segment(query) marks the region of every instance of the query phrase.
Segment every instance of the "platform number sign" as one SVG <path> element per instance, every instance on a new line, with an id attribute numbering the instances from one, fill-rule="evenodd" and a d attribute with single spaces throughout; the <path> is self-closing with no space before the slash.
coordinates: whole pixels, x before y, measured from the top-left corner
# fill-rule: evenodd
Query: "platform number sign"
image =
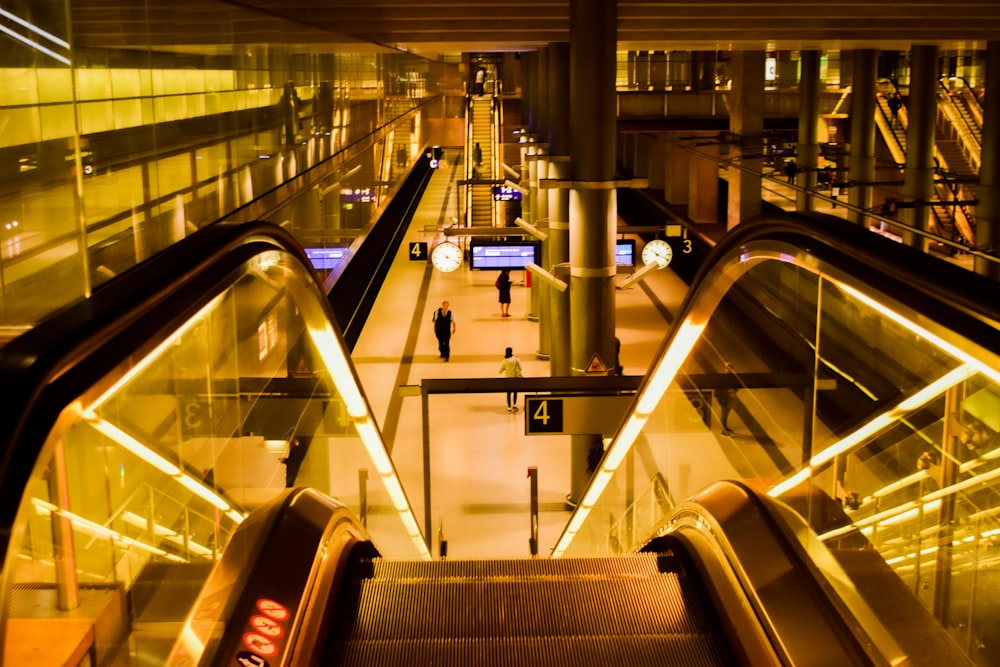
<path id="1" fill-rule="evenodd" d="M 558 398 L 542 397 L 526 397 L 526 433 L 561 433 L 563 429 L 563 400 Z"/>
<path id="2" fill-rule="evenodd" d="M 426 261 L 428 258 L 428 246 L 427 242 L 409 242 L 409 259 L 412 261 Z"/>

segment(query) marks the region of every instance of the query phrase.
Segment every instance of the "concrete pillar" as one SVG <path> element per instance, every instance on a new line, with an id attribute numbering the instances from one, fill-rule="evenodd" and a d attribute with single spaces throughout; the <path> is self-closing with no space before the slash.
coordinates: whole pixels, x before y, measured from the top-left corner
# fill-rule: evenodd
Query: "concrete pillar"
<path id="1" fill-rule="evenodd" d="M 527 52 L 522 54 L 521 59 L 522 83 L 522 92 L 521 96 L 522 104 L 522 123 L 531 133 L 535 133 L 534 104 L 534 80 L 536 76 L 536 71 L 534 66 L 535 52 Z"/>
<path id="2" fill-rule="evenodd" d="M 505 95 L 512 95 L 516 94 L 520 75 L 519 71 L 520 67 L 517 54 L 513 52 L 504 52 L 502 58 L 502 90 Z"/>
<path id="3" fill-rule="evenodd" d="M 763 152 L 764 71 L 765 53 L 758 51 L 737 51 L 732 54 L 731 67 L 732 76 L 730 126 L 731 132 L 739 137 L 741 143 L 730 150 L 737 155 L 758 156 Z M 729 180 L 727 210 L 727 228 L 731 229 L 743 220 L 761 213 L 761 173 L 763 162 L 761 157 L 745 157 L 734 161 L 734 166 L 729 169 Z"/>
<path id="4" fill-rule="evenodd" d="M 664 173 L 664 199 L 671 204 L 682 205 L 688 203 L 690 175 L 690 162 L 694 154 L 681 143 L 679 134 L 671 132 L 665 145 Z"/>
<path id="5" fill-rule="evenodd" d="M 538 134 L 540 143 L 544 143 L 544 137 L 552 120 L 549 108 L 549 101 L 547 93 L 548 87 L 548 48 L 540 48 L 536 54 L 535 71 L 536 92 L 537 126 L 534 131 Z"/>
<path id="6" fill-rule="evenodd" d="M 815 210 L 815 200 L 808 194 L 816 187 L 820 150 L 818 138 L 820 99 L 820 52 L 815 50 L 806 50 L 800 52 L 799 109 L 797 155 L 796 159 L 800 169 L 795 183 L 804 190 L 797 194 L 797 209 L 803 211 Z"/>
<path id="7" fill-rule="evenodd" d="M 713 157 L 718 155 L 719 146 L 716 142 L 706 145 L 697 147 L 697 153 L 686 152 L 691 155 L 689 172 L 692 177 L 688 180 L 689 188 L 687 197 L 688 209 L 688 218 L 697 223 L 718 223 L 718 200 L 719 162 Z"/>
<path id="8" fill-rule="evenodd" d="M 564 42 L 551 44 L 549 48 L 549 69 L 548 106 L 552 121 L 548 129 L 549 157 L 548 178 L 554 181 L 569 181 L 572 176 L 570 161 L 570 44 Z M 565 268 L 564 274 L 559 277 L 569 283 L 569 188 L 564 187 L 546 189 L 548 203 L 548 217 L 547 262 L 544 267 L 555 274 L 557 265 Z M 551 289 L 549 293 L 550 334 L 550 373 L 554 376 L 567 376 L 571 374 L 570 349 L 570 308 L 569 293 Z"/>
<path id="9" fill-rule="evenodd" d="M 665 152 L 666 146 L 663 133 L 658 133 L 650 136 L 646 172 L 648 176 L 649 189 L 655 190 L 664 188 L 665 168 Z"/>
<path id="10" fill-rule="evenodd" d="M 548 190 L 549 207 L 548 238 L 546 242 L 548 257 L 545 267 L 562 280 L 569 283 L 569 240 L 570 236 L 569 209 L 569 188 L 553 188 Z M 555 376 L 571 376 L 571 320 L 569 292 L 549 289 L 549 313 L 551 321 L 548 331 L 551 339 L 550 350 L 550 375 Z M 572 176 L 568 156 L 556 157 L 550 155 L 549 166 L 549 178 L 558 181 L 568 181 Z"/>
<path id="11" fill-rule="evenodd" d="M 979 202 L 976 208 L 976 246 L 992 252 L 1000 251 L 1000 104 L 985 104 L 983 111 L 982 149 L 980 170 L 976 193 Z M 1000 41 L 990 41 L 987 45 L 987 57 L 985 77 L 986 90 L 1000 91 Z M 1000 272 L 998 263 L 976 258 L 974 271 L 1000 280 Z"/>
<path id="12" fill-rule="evenodd" d="M 614 245 L 617 217 L 615 182 L 616 100 L 615 91 L 616 69 L 617 5 L 603 0 L 570 0 L 570 102 L 573 112 L 570 118 L 571 151 L 574 186 L 570 194 L 570 253 L 571 373 L 583 376 L 594 360 L 610 370 L 615 364 L 615 276 Z M 596 434 L 572 436 L 570 503 L 578 502 L 603 452 L 602 437 Z"/>
<path id="13" fill-rule="evenodd" d="M 927 205 L 933 195 L 935 170 L 934 155 L 938 76 L 938 47 L 934 45 L 914 45 L 911 51 L 911 73 L 907 109 L 908 115 L 906 160 L 902 193 L 906 203 L 914 202 L 914 206 L 902 209 L 904 223 L 916 228 L 930 231 L 929 213 L 931 208 Z M 904 243 L 926 251 L 928 246 L 926 237 L 904 230 Z"/>
<path id="14" fill-rule="evenodd" d="M 541 202 L 539 187 L 539 170 L 543 165 L 539 158 L 543 149 L 536 143 L 529 152 L 526 165 L 527 171 L 527 179 L 522 171 L 521 186 L 527 185 L 531 207 L 529 215 L 525 218 L 529 223 L 537 225 L 545 214 L 540 212 Z M 540 310 L 540 293 L 534 280 L 529 291 L 527 318 L 531 321 L 538 321 Z M 548 209 L 546 197 L 545 208 Z"/>
<path id="15" fill-rule="evenodd" d="M 654 139 L 650 134 L 641 133 L 635 135 L 635 153 L 633 169 L 634 178 L 648 178 L 649 174 L 649 161 Z"/>
<path id="16" fill-rule="evenodd" d="M 847 181 L 854 183 L 848 191 L 848 200 L 850 204 L 861 209 L 870 209 L 872 205 L 872 183 L 875 177 L 875 126 L 877 50 L 863 49 L 854 51 L 854 62 L 850 117 L 851 123 L 850 149 Z M 866 223 L 862 213 L 851 212 L 849 218 L 860 225 Z"/>

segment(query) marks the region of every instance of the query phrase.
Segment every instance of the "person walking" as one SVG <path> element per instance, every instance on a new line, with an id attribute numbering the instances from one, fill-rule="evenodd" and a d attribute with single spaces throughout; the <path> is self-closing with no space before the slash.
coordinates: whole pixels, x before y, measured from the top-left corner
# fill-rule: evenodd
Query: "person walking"
<path id="1" fill-rule="evenodd" d="M 794 160 L 790 160 L 785 163 L 784 168 L 784 172 L 787 177 L 787 182 L 794 185 L 796 176 L 799 171 L 798 166 Z"/>
<path id="2" fill-rule="evenodd" d="M 292 437 L 289 442 L 289 448 L 287 453 L 278 460 L 286 466 L 286 480 L 285 484 L 286 488 L 292 488 L 302 464 L 307 448 L 303 445 L 298 437 Z"/>
<path id="3" fill-rule="evenodd" d="M 728 419 L 736 399 L 737 387 L 737 380 L 734 374 L 733 367 L 731 363 L 725 363 L 724 369 L 725 373 L 725 381 L 720 389 L 716 394 L 716 397 L 720 407 L 720 418 L 721 434 L 728 436 L 733 435 L 733 431 L 728 427 Z"/>
<path id="4" fill-rule="evenodd" d="M 902 100 L 901 96 L 897 91 L 888 99 L 887 103 L 890 110 L 891 118 L 891 127 L 895 128 L 895 127 L 899 126 L 899 112 L 902 105 Z"/>
<path id="5" fill-rule="evenodd" d="M 505 356 L 501 363 L 499 371 L 507 378 L 518 378 L 523 377 L 522 369 L 518 358 L 514 356 L 511 347 L 505 348 Z M 506 397 L 507 413 L 516 412 L 518 409 L 516 405 L 517 395 L 517 391 L 506 391 Z"/>
<path id="6" fill-rule="evenodd" d="M 476 71 L 474 80 L 475 88 L 475 93 L 478 97 L 484 95 L 485 90 L 484 89 L 486 77 L 486 71 L 481 65 Z"/>
<path id="7" fill-rule="evenodd" d="M 495 282 L 495 286 L 498 290 L 499 294 L 498 298 L 500 306 L 501 317 L 510 317 L 509 310 L 511 299 L 511 290 L 512 282 L 509 270 L 503 269 Z"/>
<path id="8" fill-rule="evenodd" d="M 450 309 L 450 302 L 444 301 L 441 307 L 435 310 L 432 319 L 434 325 L 435 335 L 438 341 L 440 358 L 448 363 L 450 356 L 450 338 L 456 331 L 456 325 L 453 313 Z"/>

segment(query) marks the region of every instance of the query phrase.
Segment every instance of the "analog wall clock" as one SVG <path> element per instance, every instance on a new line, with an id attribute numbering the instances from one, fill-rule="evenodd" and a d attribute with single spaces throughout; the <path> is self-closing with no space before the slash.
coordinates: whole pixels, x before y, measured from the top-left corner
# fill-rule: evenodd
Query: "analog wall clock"
<path id="1" fill-rule="evenodd" d="M 452 272 L 456 270 L 461 266 L 463 259 L 463 252 L 460 246 L 454 243 L 446 241 L 438 244 L 431 250 L 431 260 L 434 267 L 443 272 Z"/>
<path id="2" fill-rule="evenodd" d="M 662 268 L 666 267 L 672 259 L 673 253 L 672 248 L 667 241 L 660 239 L 655 239 L 645 244 L 641 253 L 641 257 L 644 264 L 657 263 Z"/>

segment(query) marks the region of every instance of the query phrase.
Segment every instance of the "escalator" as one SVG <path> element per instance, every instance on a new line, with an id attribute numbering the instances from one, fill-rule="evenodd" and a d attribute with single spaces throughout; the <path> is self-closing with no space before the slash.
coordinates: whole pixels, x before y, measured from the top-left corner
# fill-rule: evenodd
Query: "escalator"
<path id="1" fill-rule="evenodd" d="M 876 663 L 872 641 L 839 612 L 782 528 L 783 521 L 758 494 L 741 484 L 717 484 L 683 506 L 673 530 L 634 554 L 558 559 L 395 561 L 381 558 L 365 532 L 343 507 L 309 489 L 296 489 L 261 513 L 267 519 L 240 531 L 241 552 L 254 554 L 253 560 L 229 551 L 193 611 L 167 664 L 264 664 L 383 665 L 427 664 L 722 665 L 812 664 L 861 665 Z M 939 638 L 926 640 L 924 647 L 940 660 L 949 644 Z M 908 591 L 890 587 L 885 594 L 902 601 L 898 614 L 906 614 Z M 294 529 L 294 548 L 285 546 Z"/>
<path id="2" fill-rule="evenodd" d="M 981 662 L 995 623 L 981 612 L 995 592 L 985 569 L 997 503 L 981 490 L 997 476 L 993 398 L 999 395 L 998 317 L 985 281 L 832 218 L 797 215 L 767 217 L 734 231 L 708 257 L 655 364 L 548 560 L 481 562 L 434 560 L 368 406 L 331 308 L 296 241 L 278 227 L 262 223 L 208 227 L 2 349 L 3 401 L 13 418 L 2 423 L 0 632 L 6 664 L 25 664 L 27 636 L 73 638 L 63 653 L 103 664 L 401 664 L 412 660 L 539 664 L 961 664 L 969 654 Z M 799 341 L 815 355 L 811 378 L 777 373 L 768 358 L 736 336 L 722 295 L 764 265 L 760 278 L 781 286 L 771 296 L 813 305 Z M 826 356 L 837 337 L 857 334 L 872 347 L 871 359 L 903 349 L 914 369 L 887 400 L 874 401 L 840 423 L 826 423 L 815 396 L 855 380 L 846 358 Z M 719 432 L 716 394 L 724 358 L 735 360 L 739 406 L 730 422 L 741 441 Z M 297 483 L 321 490 L 287 490 L 279 457 L 296 437 L 310 438 L 311 465 L 302 466 Z M 960 451 L 956 422 L 982 428 L 983 439 Z M 766 449 L 780 449 L 791 471 L 776 470 Z M 652 479 L 663 479 L 671 494 L 647 493 Z M 923 452 L 929 456 L 919 475 L 909 473 Z M 828 326 L 837 317 L 852 326 Z"/>

